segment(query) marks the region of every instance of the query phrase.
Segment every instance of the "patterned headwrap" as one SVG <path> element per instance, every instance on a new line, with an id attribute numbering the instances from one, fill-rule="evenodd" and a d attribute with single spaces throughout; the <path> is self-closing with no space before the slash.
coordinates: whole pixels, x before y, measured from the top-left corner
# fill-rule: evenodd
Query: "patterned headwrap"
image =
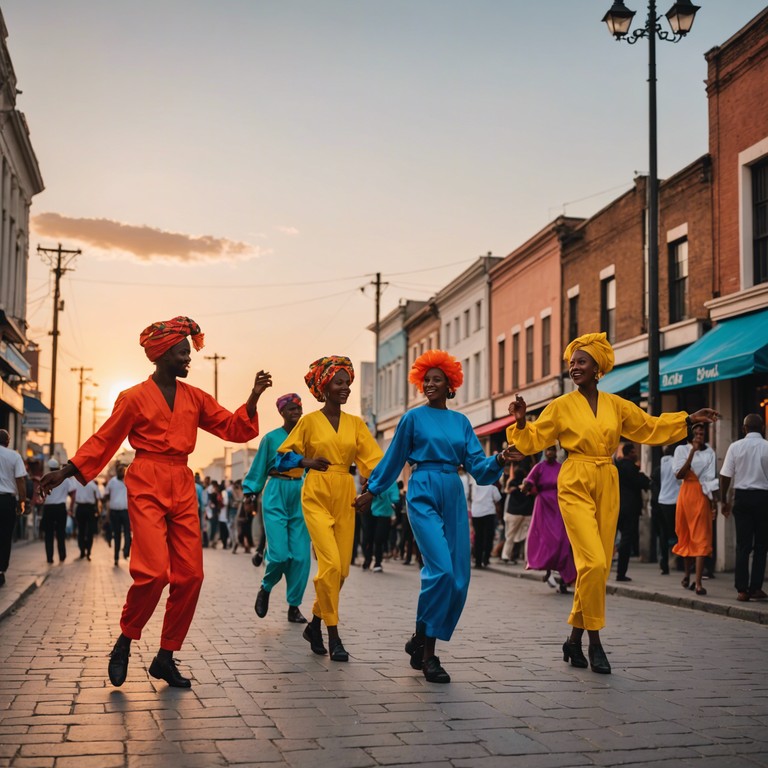
<path id="1" fill-rule="evenodd" d="M 198 324 L 188 317 L 178 316 L 170 320 L 153 323 L 140 333 L 140 343 L 150 361 L 154 362 L 173 346 L 188 336 L 190 336 L 195 349 L 199 351 L 204 345 L 204 336 Z"/>
<path id="2" fill-rule="evenodd" d="M 349 374 L 350 382 L 354 381 L 354 369 L 349 357 L 333 355 L 320 358 L 312 363 L 305 377 L 305 381 L 312 395 L 320 402 L 325 402 L 324 390 L 338 371 L 344 370 Z"/>
<path id="3" fill-rule="evenodd" d="M 571 341 L 564 351 L 563 359 L 568 363 L 574 352 L 581 350 L 588 354 L 597 364 L 599 371 L 599 376 L 603 376 L 614 368 L 614 350 L 610 343 L 608 342 L 606 332 L 585 334 Z"/>
<path id="4" fill-rule="evenodd" d="M 276 404 L 277 409 L 279 413 L 282 413 L 283 408 L 290 403 L 296 404 L 300 407 L 302 406 L 302 402 L 299 395 L 295 393 L 289 393 L 281 396 L 277 399 Z"/>
<path id="5" fill-rule="evenodd" d="M 428 370 L 435 368 L 441 370 L 447 378 L 450 390 L 454 392 L 463 384 L 463 372 L 462 367 L 458 360 L 448 353 L 442 350 L 428 350 L 418 357 L 414 362 L 409 374 L 409 380 L 419 391 L 423 393 L 423 382 Z"/>

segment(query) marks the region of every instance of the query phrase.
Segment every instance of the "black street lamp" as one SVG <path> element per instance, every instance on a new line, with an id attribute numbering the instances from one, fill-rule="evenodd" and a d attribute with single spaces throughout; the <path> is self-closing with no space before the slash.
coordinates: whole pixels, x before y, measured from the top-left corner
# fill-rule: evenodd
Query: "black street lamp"
<path id="1" fill-rule="evenodd" d="M 649 378 L 648 410 L 651 415 L 658 415 L 661 411 L 659 374 L 660 336 L 658 282 L 659 270 L 658 235 L 658 183 L 657 160 L 656 67 L 656 56 L 655 49 L 656 37 L 663 41 L 679 42 L 690 30 L 699 7 L 686 0 L 678 0 L 666 14 L 672 33 L 667 32 L 660 25 L 661 16 L 657 16 L 655 0 L 649 0 L 645 26 L 628 34 L 635 12 L 628 9 L 621 0 L 616 0 L 603 18 L 611 34 L 617 39 L 633 44 L 646 37 L 649 43 L 649 149 L 648 214 L 648 371 Z"/>

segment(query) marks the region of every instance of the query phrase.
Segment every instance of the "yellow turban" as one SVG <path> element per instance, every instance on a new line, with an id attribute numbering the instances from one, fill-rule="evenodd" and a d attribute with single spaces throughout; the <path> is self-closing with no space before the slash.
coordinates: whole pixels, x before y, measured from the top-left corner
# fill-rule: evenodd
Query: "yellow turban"
<path id="1" fill-rule="evenodd" d="M 568 363 L 574 352 L 581 350 L 591 356 L 595 361 L 598 367 L 600 377 L 613 369 L 614 365 L 614 352 L 612 346 L 608 341 L 605 332 L 599 333 L 591 333 L 582 335 L 570 342 L 564 352 L 563 359 Z"/>

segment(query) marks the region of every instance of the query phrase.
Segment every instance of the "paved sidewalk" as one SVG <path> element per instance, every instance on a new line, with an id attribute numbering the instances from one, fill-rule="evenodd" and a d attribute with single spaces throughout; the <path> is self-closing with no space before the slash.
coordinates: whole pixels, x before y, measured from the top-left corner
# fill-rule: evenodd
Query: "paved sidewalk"
<path id="1" fill-rule="evenodd" d="M 631 582 L 616 582 L 615 565 L 607 589 L 607 593 L 626 597 L 708 612 L 768 625 L 768 600 L 738 602 L 732 573 L 716 573 L 715 578 L 703 580 L 702 585 L 707 591 L 706 596 L 697 596 L 694 591 L 682 587 L 681 581 L 684 574 L 673 570 L 666 576 L 662 575 L 657 564 L 631 560 L 628 572 Z M 494 558 L 488 570 L 514 577 L 542 581 L 542 571 L 527 571 L 523 565 L 507 565 Z"/>
<path id="2" fill-rule="evenodd" d="M 410 667 L 402 645 L 412 631 L 419 580 L 418 568 L 386 561 L 382 575 L 353 568 L 342 591 L 340 631 L 351 657 L 347 665 L 311 653 L 298 625 L 287 623 L 284 583 L 273 589 L 268 617 L 259 620 L 252 610 L 263 568 L 253 568 L 249 556 L 216 549 L 203 551 L 206 576 L 192 629 L 178 657 L 181 671 L 193 679 L 192 690 L 172 689 L 146 672 L 157 647 L 164 599 L 140 641 L 133 642 L 126 684 L 114 689 L 106 678 L 107 655 L 117 633 L 121 608 L 130 580 L 125 560 L 116 568 L 105 542 L 98 540 L 91 562 L 76 559 L 48 567 L 39 541 L 18 548 L 12 556 L 6 605 L 43 573 L 48 577 L 0 621 L 0 768 L 397 768 L 575 768 L 579 766 L 651 768 L 674 763 L 675 768 L 755 768 L 768 765 L 768 636 L 762 623 L 613 594 L 608 597 L 608 624 L 602 635 L 614 674 L 605 676 L 564 663 L 561 650 L 571 599 L 542 583 L 539 575 L 501 566 L 473 572 L 463 617 L 450 643 L 438 642 L 438 653 L 453 679 L 449 686 L 432 685 Z M 632 582 L 620 588 L 656 593 L 654 567 L 631 564 Z M 728 579 L 712 581 L 713 604 L 727 605 Z M 313 590 L 310 583 L 301 610 L 309 614 Z M 680 587 L 678 578 L 670 577 L 669 600 Z"/>

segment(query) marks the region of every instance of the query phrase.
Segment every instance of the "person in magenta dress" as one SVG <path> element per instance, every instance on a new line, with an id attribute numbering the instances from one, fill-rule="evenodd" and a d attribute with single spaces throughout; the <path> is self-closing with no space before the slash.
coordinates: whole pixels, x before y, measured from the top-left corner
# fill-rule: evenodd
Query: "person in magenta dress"
<path id="1" fill-rule="evenodd" d="M 571 547 L 559 507 L 557 493 L 557 482 L 561 466 L 557 459 L 557 451 L 553 445 L 545 450 L 544 459 L 535 465 L 525 480 L 523 486 L 525 491 L 535 494 L 534 508 L 528 535 L 526 550 L 527 558 L 527 568 L 535 570 L 558 571 L 562 580 L 561 589 L 575 581 L 577 575 Z"/>

